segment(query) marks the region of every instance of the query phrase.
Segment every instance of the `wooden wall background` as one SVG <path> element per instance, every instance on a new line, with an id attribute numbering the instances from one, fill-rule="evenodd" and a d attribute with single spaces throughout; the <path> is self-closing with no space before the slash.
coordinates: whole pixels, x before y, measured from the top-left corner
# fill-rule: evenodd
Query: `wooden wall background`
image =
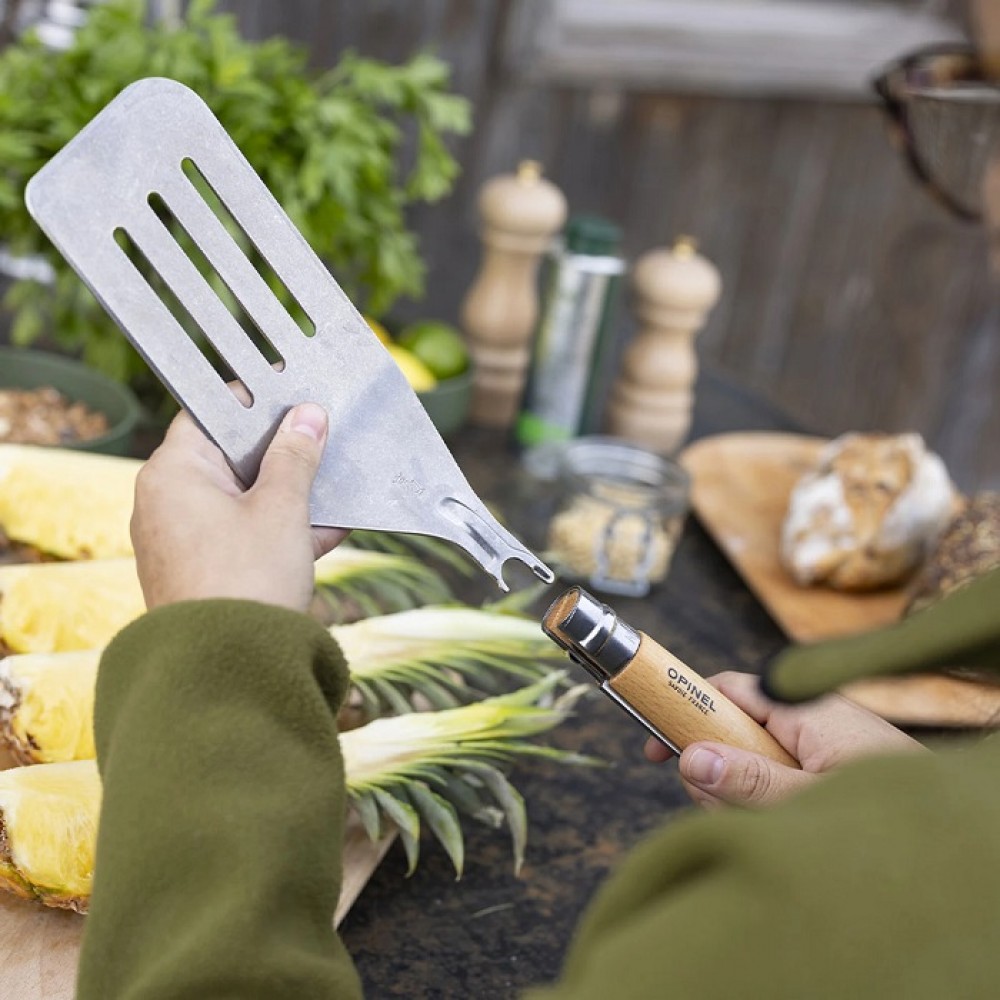
<path id="1" fill-rule="evenodd" d="M 420 49 L 432 49 L 453 66 L 455 87 L 475 103 L 475 132 L 457 147 L 464 174 L 450 199 L 413 214 L 430 270 L 427 299 L 398 309 L 402 318 L 428 313 L 453 319 L 477 265 L 475 195 L 484 178 L 509 169 L 524 157 L 539 158 L 575 210 L 603 213 L 623 226 L 628 257 L 691 232 L 724 276 L 724 294 L 698 343 L 703 361 L 763 391 L 808 427 L 830 435 L 850 429 L 919 430 L 940 450 L 963 488 L 1000 487 L 1000 406 L 994 403 L 1000 383 L 1000 295 L 986 263 L 986 237 L 980 228 L 953 220 L 914 185 L 890 148 L 875 104 L 785 100 L 742 100 L 648 92 L 617 92 L 601 85 L 568 87 L 525 83 L 510 75 L 502 46 L 512 9 L 511 0 L 271 0 L 228 0 L 244 31 L 254 38 L 282 32 L 308 45 L 316 67 L 329 66 L 346 47 L 387 60 L 401 60 Z M 622 344 L 632 328 L 624 312 L 618 327 Z"/>

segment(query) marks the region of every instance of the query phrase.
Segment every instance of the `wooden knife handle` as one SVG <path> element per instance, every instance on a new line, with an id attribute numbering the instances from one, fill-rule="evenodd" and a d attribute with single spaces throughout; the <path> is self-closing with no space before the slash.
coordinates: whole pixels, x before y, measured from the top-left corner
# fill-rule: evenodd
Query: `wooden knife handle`
<path id="1" fill-rule="evenodd" d="M 640 633 L 640 647 L 631 662 L 608 681 L 610 687 L 642 714 L 681 749 L 695 742 L 706 740 L 727 744 L 760 754 L 782 764 L 798 768 L 798 762 L 758 723 L 680 660 L 644 633 Z"/>

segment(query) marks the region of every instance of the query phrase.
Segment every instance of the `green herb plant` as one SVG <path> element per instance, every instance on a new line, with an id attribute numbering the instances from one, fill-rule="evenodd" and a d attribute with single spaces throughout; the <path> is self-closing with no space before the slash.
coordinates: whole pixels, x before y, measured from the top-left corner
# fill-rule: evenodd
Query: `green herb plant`
<path id="1" fill-rule="evenodd" d="M 304 52 L 280 37 L 254 43 L 241 38 L 232 17 L 214 12 L 214 0 L 193 0 L 182 23 L 172 26 L 150 23 L 143 0 L 114 0 L 94 7 L 68 51 L 52 52 L 30 33 L 0 54 L 0 239 L 14 255 L 43 254 L 55 271 L 51 287 L 26 279 L 11 286 L 4 303 L 14 313 L 11 340 L 26 346 L 48 332 L 57 344 L 119 380 L 141 385 L 148 379 L 145 365 L 87 290 L 30 219 L 22 200 L 27 180 L 127 84 L 148 76 L 170 77 L 191 87 L 205 100 L 302 233 L 357 305 L 377 317 L 399 296 L 420 297 L 424 286 L 424 270 L 415 235 L 406 225 L 407 205 L 438 200 L 450 190 L 459 168 L 445 143 L 448 135 L 468 132 L 471 112 L 465 99 L 448 91 L 449 67 L 429 54 L 421 54 L 395 67 L 348 53 L 328 73 L 309 75 Z M 202 270 L 236 313 L 240 309 L 222 283 L 202 261 Z M 251 258 L 257 255 L 240 230 L 229 228 Z M 275 276 L 260 268 L 280 296 L 283 290 Z M 187 238 L 174 226 L 180 243 Z"/>

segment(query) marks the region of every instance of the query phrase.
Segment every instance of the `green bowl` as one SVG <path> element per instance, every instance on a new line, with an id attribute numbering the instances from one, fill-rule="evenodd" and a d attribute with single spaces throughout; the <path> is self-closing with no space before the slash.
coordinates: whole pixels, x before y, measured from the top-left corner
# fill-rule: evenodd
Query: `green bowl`
<path id="1" fill-rule="evenodd" d="M 454 433 L 464 425 L 471 400 L 473 384 L 473 377 L 471 369 L 462 374 L 439 382 L 434 389 L 417 394 L 438 431 L 444 437 Z"/>
<path id="2" fill-rule="evenodd" d="M 0 389 L 33 389 L 45 387 L 55 388 L 71 400 L 82 402 L 91 409 L 103 413 L 108 419 L 109 429 L 104 435 L 84 441 L 67 443 L 70 448 L 113 455 L 129 455 L 133 434 L 141 418 L 142 410 L 131 390 L 79 361 L 39 351 L 0 347 Z"/>

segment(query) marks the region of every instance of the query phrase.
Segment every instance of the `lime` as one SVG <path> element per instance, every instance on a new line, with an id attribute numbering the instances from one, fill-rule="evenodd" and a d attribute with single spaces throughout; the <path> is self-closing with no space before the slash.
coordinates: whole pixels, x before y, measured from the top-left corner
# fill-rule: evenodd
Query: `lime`
<path id="1" fill-rule="evenodd" d="M 381 323 L 369 316 L 365 315 L 363 317 L 381 343 L 387 346 L 392 343 L 392 338 L 388 331 Z"/>
<path id="2" fill-rule="evenodd" d="M 469 366 L 469 354 L 462 336 L 454 327 L 439 321 L 428 320 L 412 324 L 404 329 L 399 336 L 399 343 L 419 358 L 438 380 L 451 378 L 463 373 Z"/>
<path id="3" fill-rule="evenodd" d="M 413 390 L 417 392 L 424 392 L 432 390 L 437 384 L 437 379 L 424 363 L 414 354 L 408 350 L 396 344 L 388 344 L 387 348 L 391 356 L 403 373 Z"/>

